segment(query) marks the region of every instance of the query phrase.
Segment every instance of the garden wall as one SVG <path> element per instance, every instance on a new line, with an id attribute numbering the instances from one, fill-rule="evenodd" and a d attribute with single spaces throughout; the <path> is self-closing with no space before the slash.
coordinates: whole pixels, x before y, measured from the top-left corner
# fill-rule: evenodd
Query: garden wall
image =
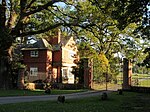
<path id="1" fill-rule="evenodd" d="M 131 91 L 138 92 L 146 93 L 150 93 L 150 87 L 143 87 L 131 86 Z"/>

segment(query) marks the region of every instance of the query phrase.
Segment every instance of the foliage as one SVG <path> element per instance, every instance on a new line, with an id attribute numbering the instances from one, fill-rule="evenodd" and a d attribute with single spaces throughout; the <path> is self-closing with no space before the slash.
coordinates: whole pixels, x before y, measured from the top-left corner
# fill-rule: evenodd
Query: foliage
<path id="1" fill-rule="evenodd" d="M 150 68 L 150 48 L 149 47 L 145 49 L 144 53 L 147 53 L 148 54 L 145 58 L 142 63 L 138 64 L 141 65 L 143 66 L 144 65 L 148 68 Z"/>
<path id="2" fill-rule="evenodd" d="M 102 68 L 105 72 L 108 71 L 109 64 L 108 60 L 103 52 L 102 52 L 99 54 L 101 66 Z"/>
<path id="3" fill-rule="evenodd" d="M 78 66 L 73 67 L 72 73 L 76 76 L 75 77 L 76 83 L 83 84 L 84 82 L 84 58 L 81 58 L 81 59 L 75 62 L 75 64 Z"/>
<path id="4" fill-rule="evenodd" d="M 137 26 L 132 33 L 136 39 L 142 39 L 143 37 L 144 41 L 143 42 L 145 42 L 146 45 L 143 47 L 147 47 L 150 45 L 148 44 L 146 44 L 148 41 L 149 44 L 150 31 L 149 30 L 150 23 L 149 20 L 150 19 L 149 12 L 149 4 L 150 4 L 149 0 L 137 0 L 139 1 L 133 0 L 126 1 L 122 0 L 116 0 L 115 5 L 117 10 L 113 11 L 112 16 L 114 18 L 118 21 L 118 23 L 117 25 L 119 29 L 123 30 L 132 23 L 133 24 L 134 22 Z M 142 47 L 137 47 L 138 49 L 136 51 L 140 52 L 141 56 L 140 54 L 141 57 L 143 54 L 139 48 L 141 48 Z M 143 64 L 145 65 L 148 63 L 144 63 L 148 61 L 143 61 Z M 137 55 L 138 54 L 132 51 L 134 55 L 135 54 L 136 57 Z M 144 60 L 148 60 L 149 56 L 146 56 L 148 57 Z M 132 42 L 131 39 L 130 41 Z M 144 43 L 140 43 L 142 44 Z"/>
<path id="5" fill-rule="evenodd" d="M 130 0 L 126 1 L 122 0 L 116 0 L 114 4 L 116 8 L 113 12 L 112 15 L 113 18 L 117 19 L 118 23 L 118 28 L 122 30 L 131 23 L 135 23 L 140 24 L 143 19 L 144 21 L 144 17 L 146 19 L 145 15 L 143 18 L 144 13 L 145 14 L 147 15 L 147 13 L 146 13 L 148 9 L 147 10 L 147 6 L 149 2 L 149 0 L 137 0 L 139 1 L 134 0 Z"/>
<path id="6" fill-rule="evenodd" d="M 147 1 L 139 1 L 137 5 L 136 4 L 136 1 L 117 1 L 113 2 L 108 0 L 109 1 L 104 1 L 88 0 L 91 2 L 86 4 L 86 5 L 92 3 L 92 7 L 91 5 L 89 9 L 85 7 L 86 10 L 88 10 L 87 13 L 91 18 L 90 20 L 86 19 L 89 21 L 92 21 L 97 24 L 91 28 L 86 28 L 85 30 L 78 29 L 80 30 L 80 34 L 78 36 L 80 45 L 79 47 L 79 51 L 82 57 L 94 57 L 101 52 L 103 52 L 109 60 L 109 62 L 111 66 L 110 68 L 111 72 L 110 71 L 111 75 L 115 80 L 115 76 L 119 73 L 118 69 L 122 60 L 120 58 L 118 62 L 115 57 L 114 59 L 114 54 L 120 53 L 122 55 L 119 58 L 127 57 L 125 58 L 136 60 L 136 62 L 140 62 L 145 56 L 142 52 L 145 47 L 145 46 L 142 45 L 148 45 L 148 43 L 140 38 L 136 38 L 136 36 L 134 32 L 139 26 L 140 25 L 135 23 L 137 23 L 135 16 L 131 15 L 134 13 L 137 13 L 138 18 L 140 18 L 147 3 Z M 94 67 L 94 77 L 97 77 L 97 73 L 102 77 L 101 73 L 97 72 L 104 69 L 98 69 L 99 67 L 103 68 L 101 64 L 99 64 L 99 65 Z M 129 9 L 135 5 L 137 6 L 133 8 L 137 9 L 141 7 L 142 7 L 138 12 L 129 12 L 133 9 Z M 95 61 L 94 64 L 95 64 L 99 62 Z M 123 10 L 122 7 L 126 7 Z M 129 18 L 128 16 L 129 13 Z"/>
<path id="7" fill-rule="evenodd" d="M 18 36 L 21 40 L 25 40 L 29 36 L 34 36 L 43 37 L 49 38 L 55 35 L 57 29 L 61 29 L 71 35 L 72 34 L 76 35 L 79 40 L 81 44 L 80 48 L 82 52 L 80 54 L 86 57 L 92 55 L 92 58 L 97 53 L 103 52 L 106 56 L 109 61 L 114 62 L 110 60 L 113 59 L 114 54 L 120 52 L 126 57 L 132 59 L 139 55 L 145 46 L 141 46 L 139 40 L 135 38 L 139 35 L 144 38 L 148 38 L 149 32 L 149 26 L 147 22 L 148 21 L 147 10 L 147 6 L 150 0 L 127 0 L 129 1 L 121 0 L 104 0 L 100 1 L 94 0 L 78 0 L 80 1 L 72 0 L 46 0 L 48 1 L 42 0 L 1 0 L 0 3 L 0 54 L 1 61 L 0 68 L 5 71 L 0 71 L 1 77 L 0 75 L 0 80 L 2 80 L 8 76 L 9 78 L 9 73 L 6 71 L 10 71 L 8 65 L 10 64 L 8 58 L 10 58 L 11 52 L 8 52 Z M 5 82 L 0 81 L 1 83 L 0 85 L 4 87 L 9 85 L 4 84 Z M 85 41 L 80 40 L 81 37 L 84 37 Z M 7 70 L 3 69 L 7 67 Z M 8 75 L 3 76 L 7 73 Z M 63 5 L 58 5 L 61 3 Z M 5 57 L 5 60 L 2 58 Z M 85 50 L 87 51 L 85 54 Z"/>
<path id="8" fill-rule="evenodd" d="M 94 80 L 100 82 L 104 82 L 106 80 L 106 76 L 105 75 L 107 74 L 108 79 L 112 79 L 110 72 L 110 68 L 109 61 L 106 57 L 106 56 L 102 51 L 97 57 L 93 58 L 94 62 L 92 63 L 94 63 L 93 70 Z"/>
<path id="9" fill-rule="evenodd" d="M 103 77 L 102 67 L 99 65 L 101 65 L 100 60 L 98 56 L 95 56 L 93 59 L 93 64 L 94 62 L 93 67 L 93 76 L 94 80 L 98 81 L 99 82 L 103 82 L 105 79 L 104 75 Z"/>

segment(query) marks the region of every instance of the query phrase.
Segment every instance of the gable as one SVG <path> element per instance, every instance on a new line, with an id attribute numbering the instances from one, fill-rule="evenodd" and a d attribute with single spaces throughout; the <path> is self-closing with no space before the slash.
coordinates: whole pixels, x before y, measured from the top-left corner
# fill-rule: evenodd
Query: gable
<path id="1" fill-rule="evenodd" d="M 67 49 L 75 51 L 79 51 L 77 50 L 77 46 L 76 43 L 73 37 L 69 37 L 71 38 L 69 39 L 64 47 Z"/>

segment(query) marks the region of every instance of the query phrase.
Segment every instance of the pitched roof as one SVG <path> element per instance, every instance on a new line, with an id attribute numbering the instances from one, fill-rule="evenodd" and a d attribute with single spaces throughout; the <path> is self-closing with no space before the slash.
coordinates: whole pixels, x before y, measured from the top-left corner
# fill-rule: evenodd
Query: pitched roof
<path id="1" fill-rule="evenodd" d="M 52 50 L 52 46 L 44 39 L 42 39 L 44 38 L 40 39 L 36 42 L 33 44 L 29 44 L 22 49 L 23 50 L 27 50 L 40 49 L 47 49 Z"/>
<path id="2" fill-rule="evenodd" d="M 72 37 L 70 36 L 65 36 L 67 37 L 62 37 L 61 40 L 61 44 L 64 46 L 67 44 Z"/>

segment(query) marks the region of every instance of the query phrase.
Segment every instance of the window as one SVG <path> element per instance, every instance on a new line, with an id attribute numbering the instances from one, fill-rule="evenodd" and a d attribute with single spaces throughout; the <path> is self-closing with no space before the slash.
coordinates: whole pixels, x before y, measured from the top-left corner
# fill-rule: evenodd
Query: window
<path id="1" fill-rule="evenodd" d="M 68 78 L 67 73 L 67 69 L 63 69 L 63 78 L 66 79 Z"/>
<path id="2" fill-rule="evenodd" d="M 68 78 L 67 71 L 68 73 L 67 69 L 62 69 L 62 83 L 68 83 Z"/>
<path id="3" fill-rule="evenodd" d="M 69 51 L 69 57 L 70 59 L 74 58 L 75 54 L 75 52 Z"/>
<path id="4" fill-rule="evenodd" d="M 30 54 L 31 57 L 38 57 L 38 51 L 31 51 Z"/>
<path id="5" fill-rule="evenodd" d="M 30 70 L 30 76 L 37 76 L 38 72 L 38 68 L 36 67 L 31 67 Z"/>
<path id="6" fill-rule="evenodd" d="M 72 69 L 70 67 L 69 72 L 69 77 L 72 77 L 73 73 L 72 75 Z"/>

